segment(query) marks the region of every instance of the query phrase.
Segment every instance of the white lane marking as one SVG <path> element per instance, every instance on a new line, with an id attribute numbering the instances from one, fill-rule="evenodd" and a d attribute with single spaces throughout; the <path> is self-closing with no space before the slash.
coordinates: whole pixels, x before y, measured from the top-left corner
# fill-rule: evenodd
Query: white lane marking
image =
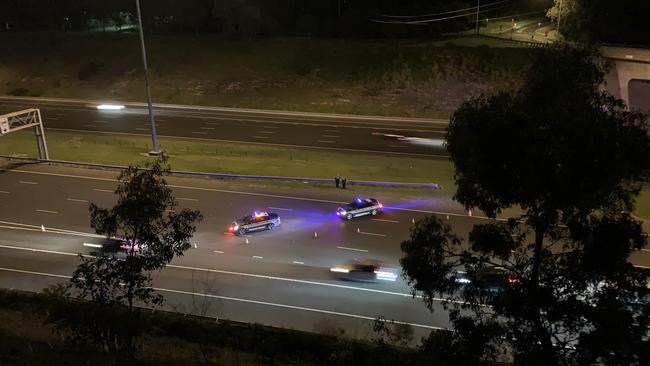
<path id="1" fill-rule="evenodd" d="M 267 136 L 261 136 L 256 135 L 252 136 L 252 138 L 263 139 L 269 139 L 269 137 Z"/>
<path id="2" fill-rule="evenodd" d="M 0 228 L 15 230 L 19 230 L 39 232 L 43 232 L 42 227 L 37 225 L 32 225 L 12 222 L 6 221 L 0 221 L 1 226 Z M 64 235 L 76 236 L 96 238 L 105 238 L 104 236 L 95 234 L 75 231 L 70 230 L 51 227 L 47 227 L 45 232 L 50 233 Z M 13 249 L 19 249 L 22 247 L 16 247 Z"/>
<path id="3" fill-rule="evenodd" d="M 37 212 L 52 214 L 58 214 L 58 212 L 56 211 L 47 210 L 39 209 L 34 210 Z"/>
<path id="4" fill-rule="evenodd" d="M 214 127 L 200 127 L 200 129 L 207 130 L 216 130 L 216 128 Z"/>
<path id="5" fill-rule="evenodd" d="M 83 243 L 83 246 L 87 247 L 96 248 L 101 248 L 102 246 L 101 244 L 89 243 Z"/>
<path id="6" fill-rule="evenodd" d="M 347 247 L 341 246 L 337 246 L 338 249 L 348 250 L 362 252 L 368 252 L 368 250 L 364 249 L 360 249 Z"/>
<path id="7" fill-rule="evenodd" d="M 246 299 L 210 294 L 200 293 L 178 290 L 154 287 L 152 289 L 156 291 L 166 292 L 186 295 L 206 297 L 210 298 L 262 305 L 276 307 L 333 315 L 373 321 L 377 318 L 366 316 L 332 311 L 298 306 L 274 303 L 256 300 Z M 1 267 L 0 266 L 0 271 L 12 272 L 16 273 L 68 279 L 72 276 L 40 272 Z M 439 327 L 423 324 L 402 322 L 398 321 L 393 321 L 394 323 L 403 324 L 407 324 L 415 327 L 440 330 L 446 330 L 446 328 Z"/>
<path id="8" fill-rule="evenodd" d="M 359 152 L 376 153 L 387 155 L 415 156 L 432 158 L 433 157 L 448 159 L 449 155 L 401 152 L 378 150 L 343 148 L 320 146 L 262 142 L 258 142 L 245 140 L 232 140 L 212 138 L 206 138 L 183 136 L 163 135 L 159 134 L 158 137 L 168 139 L 185 141 L 190 140 L 214 142 L 221 142 L 237 144 L 254 144 L 264 146 L 300 148 L 306 148 L 314 150 L 325 150 Z M 138 133 L 116 132 L 102 131 L 92 131 L 92 133 L 109 135 L 128 136 L 134 136 L 141 137 L 146 134 Z M 50 131 L 63 131 L 88 133 L 89 130 L 61 128 L 49 128 Z"/>
<path id="9" fill-rule="evenodd" d="M 192 198 L 176 197 L 177 200 L 188 201 L 198 202 L 200 200 Z"/>
<path id="10" fill-rule="evenodd" d="M 370 219 L 373 221 L 384 222 L 394 223 L 398 223 L 400 222 L 396 220 L 382 219 Z"/>
<path id="11" fill-rule="evenodd" d="M 650 252 L 650 249 L 643 249 L 642 247 L 641 251 L 643 251 Z"/>
<path id="12" fill-rule="evenodd" d="M 108 121 L 100 120 L 96 120 L 92 122 L 96 123 L 105 124 L 109 123 Z"/>
<path id="13" fill-rule="evenodd" d="M 634 267 L 646 269 L 650 269 L 650 266 L 638 265 L 633 265 Z"/>
<path id="14" fill-rule="evenodd" d="M 317 142 L 322 143 L 327 143 L 332 144 L 336 143 L 336 141 L 326 140 L 317 140 Z"/>
<path id="15" fill-rule="evenodd" d="M 359 231 L 357 231 L 357 233 L 365 235 L 378 236 L 382 237 L 386 237 L 388 235 L 384 234 L 374 233 Z"/>
<path id="16" fill-rule="evenodd" d="M 204 124 L 216 126 L 222 125 L 218 122 L 204 122 Z"/>
<path id="17" fill-rule="evenodd" d="M 88 201 L 87 200 L 71 198 L 67 198 L 68 201 L 84 203 L 88 203 Z"/>
<path id="18" fill-rule="evenodd" d="M 46 116 L 45 121 L 50 120 L 59 120 L 59 118 L 55 117 L 47 117 Z"/>
<path id="19" fill-rule="evenodd" d="M 300 261 L 294 261 L 292 262 L 293 264 L 304 265 L 304 262 Z"/>
<path id="20" fill-rule="evenodd" d="M 20 184 L 24 184 L 35 185 L 39 184 L 37 182 L 25 181 L 19 181 Z"/>
<path id="21" fill-rule="evenodd" d="M 0 248 L 6 249 L 19 250 L 42 253 L 69 256 L 77 256 L 80 254 L 76 253 L 72 253 L 64 252 L 49 250 L 39 249 L 35 249 L 20 247 L 16 247 L 5 245 L 1 245 L 0 243 Z"/>
<path id="22" fill-rule="evenodd" d="M 338 135 L 322 135 L 322 137 L 329 138 L 340 138 L 340 136 Z"/>
<path id="23" fill-rule="evenodd" d="M 149 131 L 149 129 L 145 128 L 135 128 L 135 130 L 140 131 Z"/>
<path id="24" fill-rule="evenodd" d="M 267 208 L 276 210 L 289 211 L 293 211 L 293 209 L 284 208 L 276 207 L 272 207 L 270 206 Z"/>
<path id="25" fill-rule="evenodd" d="M 339 201 L 327 200 L 303 197 L 296 197 L 263 193 L 249 192 L 189 186 L 175 185 L 169 185 L 169 187 L 189 190 L 213 192 L 263 197 L 267 197 L 291 200 L 323 203 L 336 204 L 347 204 L 347 201 Z M 54 176 L 70 178 L 93 180 L 112 182 L 116 182 L 116 179 L 84 176 L 67 174 L 33 171 L 17 169 L 8 169 L 0 168 L 0 171 L 6 171 L 37 175 Z M 427 214 L 446 215 L 463 218 L 487 220 L 494 220 L 486 216 L 476 215 L 470 216 L 464 213 L 459 213 L 427 210 L 407 208 L 389 207 L 385 207 L 397 211 L 414 212 Z M 496 218 L 495 221 L 507 221 L 507 218 Z M 112 193 L 112 191 L 102 190 L 98 190 Z"/>
<path id="26" fill-rule="evenodd" d="M 0 191 L 0 194 L 8 194 L 11 192 L 5 191 Z"/>
<path id="27" fill-rule="evenodd" d="M 84 127 L 95 128 L 96 128 L 96 125 L 86 124 L 85 123 Z"/>
<path id="28" fill-rule="evenodd" d="M 215 250 L 212 252 L 220 254 L 224 254 L 224 252 L 219 250 Z"/>
<path id="29" fill-rule="evenodd" d="M 114 191 L 102 189 L 93 189 L 93 191 L 108 193 L 114 193 Z"/>
<path id="30" fill-rule="evenodd" d="M 207 135 L 207 134 L 206 132 L 202 132 L 194 131 L 190 133 L 194 134 L 203 135 Z"/>
<path id="31" fill-rule="evenodd" d="M 272 131 L 259 131 L 259 133 L 264 134 L 275 134 L 278 132 Z"/>
<path id="32" fill-rule="evenodd" d="M 332 132 L 337 133 L 335 132 L 340 132 L 340 130 L 334 129 L 326 129 L 323 131 L 328 132 Z"/>
<path id="33" fill-rule="evenodd" d="M 264 126 L 264 128 L 273 129 L 277 129 L 280 127 L 276 126 Z"/>
<path id="34" fill-rule="evenodd" d="M 256 255 L 252 256 L 253 258 L 258 259 L 263 259 L 263 257 L 261 256 L 257 256 Z"/>
<path id="35" fill-rule="evenodd" d="M 155 290 L 165 292 L 170 292 L 180 294 L 213 298 L 217 299 L 248 303 L 276 307 L 312 312 L 353 318 L 366 320 L 375 321 L 377 317 L 371 317 L 362 315 L 346 313 L 306 307 L 268 302 L 256 300 L 237 298 L 218 295 L 198 293 L 178 290 L 174 290 L 159 288 L 152 288 Z M 401 322 L 402 321 L 393 321 L 394 323 L 403 324 L 407 324 L 414 327 L 439 330 L 448 330 L 448 329 L 425 324 Z M 1 271 L 5 268 L 0 268 Z"/>

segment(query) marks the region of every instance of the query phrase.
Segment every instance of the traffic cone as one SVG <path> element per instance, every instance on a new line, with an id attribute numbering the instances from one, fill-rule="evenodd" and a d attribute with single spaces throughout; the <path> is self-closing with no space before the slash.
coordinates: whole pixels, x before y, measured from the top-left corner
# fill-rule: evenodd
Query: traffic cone
<path id="1" fill-rule="evenodd" d="M 449 220 L 449 215 L 446 215 L 446 219 Z"/>
<path id="2" fill-rule="evenodd" d="M 314 238 L 317 238 L 318 236 L 317 232 L 315 230 L 314 234 Z"/>
<path id="3" fill-rule="evenodd" d="M 44 225 L 41 225 L 41 231 L 44 232 L 45 232 L 45 228 Z"/>
<path id="4" fill-rule="evenodd" d="M 194 248 L 197 249 L 198 247 L 197 248 L 197 243 L 194 243 Z"/>
<path id="5" fill-rule="evenodd" d="M 412 224 L 415 224 L 415 220 L 414 217 L 412 220 Z"/>
<path id="6" fill-rule="evenodd" d="M 360 233 L 360 229 L 358 228 L 357 227 L 357 232 Z"/>
<path id="7" fill-rule="evenodd" d="M 245 238 L 245 243 L 248 244 L 249 244 L 249 239 L 247 238 Z"/>

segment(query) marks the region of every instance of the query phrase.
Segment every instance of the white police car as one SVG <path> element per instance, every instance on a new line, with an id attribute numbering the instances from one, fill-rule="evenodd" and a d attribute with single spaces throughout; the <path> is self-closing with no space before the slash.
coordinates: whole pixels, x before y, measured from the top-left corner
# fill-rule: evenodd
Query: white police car
<path id="1" fill-rule="evenodd" d="M 244 217 L 233 222 L 227 230 L 238 235 L 243 235 L 250 232 L 265 230 L 269 230 L 281 224 L 280 218 L 277 213 L 259 212 L 256 211 L 249 214 Z"/>
<path id="2" fill-rule="evenodd" d="M 339 217 L 344 218 L 349 220 L 355 217 L 363 216 L 368 215 L 376 215 L 383 209 L 383 205 L 374 198 L 367 198 L 357 197 L 354 201 L 342 207 L 337 208 L 337 214 Z"/>

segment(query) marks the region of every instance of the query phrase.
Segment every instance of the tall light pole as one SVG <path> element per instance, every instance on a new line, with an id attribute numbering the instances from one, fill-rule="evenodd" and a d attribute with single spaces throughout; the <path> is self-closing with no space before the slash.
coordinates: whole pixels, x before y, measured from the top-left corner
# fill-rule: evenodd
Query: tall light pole
<path id="1" fill-rule="evenodd" d="M 476 35 L 479 35 L 479 20 L 480 4 L 480 0 L 478 0 L 476 15 Z"/>
<path id="2" fill-rule="evenodd" d="M 148 69 L 147 62 L 142 23 L 140 7 L 140 0 L 136 0 L 136 6 L 138 19 L 138 23 L 142 55 L 146 88 L 149 116 L 151 128 L 151 133 L 153 149 L 149 154 L 152 155 L 158 155 L 159 153 L 154 116 L 152 105 L 152 101 L 150 88 L 148 74 Z"/>

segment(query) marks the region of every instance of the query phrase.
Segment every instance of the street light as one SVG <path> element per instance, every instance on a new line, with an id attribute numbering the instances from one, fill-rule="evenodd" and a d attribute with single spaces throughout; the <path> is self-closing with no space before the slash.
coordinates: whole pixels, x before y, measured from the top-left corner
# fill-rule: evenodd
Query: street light
<path id="1" fill-rule="evenodd" d="M 138 23 L 142 55 L 146 88 L 148 108 L 150 120 L 152 141 L 153 149 L 148 154 L 154 156 L 159 154 L 159 153 L 154 116 L 152 105 L 152 101 L 150 88 L 148 74 L 148 69 L 147 62 L 142 23 L 140 7 L 140 0 L 136 0 L 136 6 L 138 19 Z"/>

